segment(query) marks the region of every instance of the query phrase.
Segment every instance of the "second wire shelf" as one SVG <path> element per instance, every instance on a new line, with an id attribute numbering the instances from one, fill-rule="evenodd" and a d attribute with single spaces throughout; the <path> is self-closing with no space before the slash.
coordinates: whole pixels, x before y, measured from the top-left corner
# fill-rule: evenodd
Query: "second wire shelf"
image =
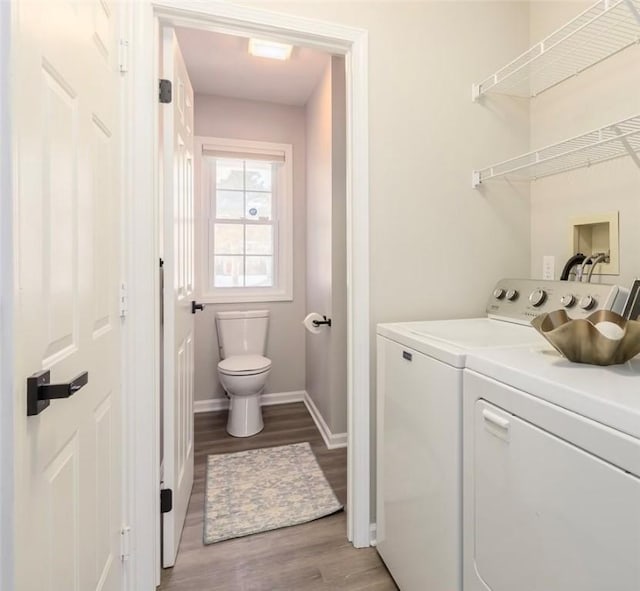
<path id="1" fill-rule="evenodd" d="M 506 177 L 518 180 L 531 180 L 591 165 L 627 155 L 631 155 L 640 167 L 640 159 L 637 155 L 640 150 L 640 114 L 633 117 L 614 123 L 547 147 L 474 171 L 472 175 L 472 185 L 475 189 L 484 181 L 500 177 Z"/>

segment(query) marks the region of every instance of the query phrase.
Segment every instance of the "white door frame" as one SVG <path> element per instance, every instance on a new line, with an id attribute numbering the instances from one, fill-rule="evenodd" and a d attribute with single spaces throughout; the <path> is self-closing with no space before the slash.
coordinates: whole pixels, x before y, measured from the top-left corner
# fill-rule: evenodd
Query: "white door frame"
<path id="1" fill-rule="evenodd" d="M 246 36 L 254 34 L 345 55 L 347 98 L 347 266 L 348 330 L 348 467 L 347 536 L 357 548 L 370 546 L 370 386 L 368 124 L 368 38 L 365 30 L 233 4 L 219 0 L 146 0 L 129 4 L 130 75 L 125 96 L 126 128 L 125 172 L 127 176 L 124 237 L 128 288 L 128 319 L 125 324 L 124 427 L 126 431 L 125 484 L 127 519 L 131 527 L 129 564 L 127 582 L 130 589 L 146 591 L 158 577 L 159 477 L 159 372 L 158 213 L 157 102 L 157 35 L 159 23 L 177 26 L 187 26 Z"/>
<path id="2" fill-rule="evenodd" d="M 0 2 L 0 590 L 13 589 L 13 550 L 14 528 L 13 518 L 14 462 L 13 418 L 16 411 L 14 401 L 15 392 L 13 379 L 14 369 L 13 307 L 14 287 L 13 258 L 14 254 L 13 235 L 12 152 L 14 139 L 11 134 L 11 95 L 14 86 L 10 83 L 10 49 L 12 37 L 11 25 L 12 11 L 11 2 Z"/>

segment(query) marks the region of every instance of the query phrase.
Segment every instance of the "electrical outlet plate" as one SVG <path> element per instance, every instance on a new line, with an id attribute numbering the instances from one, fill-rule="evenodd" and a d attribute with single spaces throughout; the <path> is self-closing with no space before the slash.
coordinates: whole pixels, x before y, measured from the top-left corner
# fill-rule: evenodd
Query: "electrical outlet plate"
<path id="1" fill-rule="evenodd" d="M 542 280 L 555 280 L 555 256 L 549 255 L 543 256 L 542 273 Z"/>
<path id="2" fill-rule="evenodd" d="M 572 217 L 570 221 L 571 241 L 571 254 L 581 252 L 588 256 L 595 253 L 604 252 L 609 255 L 609 263 L 599 263 L 594 271 L 594 275 L 619 275 L 619 211 L 600 214 L 594 214 Z"/>

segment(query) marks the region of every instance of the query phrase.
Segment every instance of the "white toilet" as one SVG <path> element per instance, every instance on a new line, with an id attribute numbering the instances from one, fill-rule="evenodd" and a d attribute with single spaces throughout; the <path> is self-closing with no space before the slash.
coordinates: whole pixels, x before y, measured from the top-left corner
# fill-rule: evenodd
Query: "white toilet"
<path id="1" fill-rule="evenodd" d="M 241 311 L 217 312 L 216 317 L 216 326 L 221 360 L 218 364 L 218 375 L 221 383 L 230 398 L 230 405 L 226 431 L 234 437 L 249 437 L 263 430 L 263 423 L 260 398 L 271 368 L 271 360 L 265 357 L 269 317 L 269 310 Z"/>

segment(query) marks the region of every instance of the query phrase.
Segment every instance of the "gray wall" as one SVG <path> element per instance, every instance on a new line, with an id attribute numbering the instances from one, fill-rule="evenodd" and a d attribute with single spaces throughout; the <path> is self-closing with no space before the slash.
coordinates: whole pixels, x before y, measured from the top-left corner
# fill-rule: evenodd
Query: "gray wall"
<path id="1" fill-rule="evenodd" d="M 196 316 L 195 339 L 195 401 L 224 397 L 224 392 L 217 378 L 217 365 L 219 357 L 214 313 L 218 310 L 247 309 L 269 309 L 271 313 L 267 353 L 273 364 L 265 392 L 285 392 L 305 390 L 305 332 L 301 322 L 305 315 L 306 288 L 305 284 L 306 264 L 306 242 L 305 235 L 306 213 L 306 171 L 305 108 L 203 95 L 195 95 L 195 135 L 286 143 L 293 144 L 293 301 L 261 303 L 209 305 Z"/>
<path id="2" fill-rule="evenodd" d="M 619 211 L 620 253 L 620 275 L 594 276 L 594 281 L 629 285 L 634 278 L 640 276 L 640 234 L 637 229 L 640 218 L 640 171 L 638 166 L 629 156 L 604 163 L 532 182 L 531 190 L 532 240 L 531 264 L 534 277 L 542 277 L 542 256 L 550 255 L 556 256 L 556 278 L 558 278 L 564 263 L 571 253 L 570 218 L 583 215 Z M 640 46 L 636 44 L 617 55 L 544 93 L 531 103 L 531 141 L 532 149 L 565 139 L 640 113 Z M 531 7 L 531 40 L 537 41 L 550 33 L 588 7 L 592 2 L 534 2 Z"/>
<path id="3" fill-rule="evenodd" d="M 347 432 L 347 319 L 347 267 L 346 220 L 346 98 L 345 62 L 343 57 L 333 57 L 331 62 L 332 82 L 332 317 L 334 324 L 332 328 L 332 349 L 331 382 L 332 403 L 329 426 L 333 433 Z"/>
<path id="4" fill-rule="evenodd" d="M 306 333 L 306 389 L 333 434 L 347 432 L 347 376 L 346 259 L 346 171 L 344 58 L 333 57 L 307 104 L 306 118 L 307 136 L 307 312 L 316 312 L 332 317 L 332 328 L 326 328 L 319 334 Z"/>

